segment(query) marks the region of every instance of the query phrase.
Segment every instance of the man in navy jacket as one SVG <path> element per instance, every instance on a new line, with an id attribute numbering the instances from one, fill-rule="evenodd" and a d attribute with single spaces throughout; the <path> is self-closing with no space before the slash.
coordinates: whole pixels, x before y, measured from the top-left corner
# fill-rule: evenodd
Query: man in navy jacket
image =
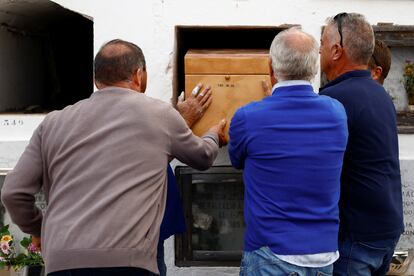
<path id="1" fill-rule="evenodd" d="M 321 58 L 321 67 L 330 82 L 320 90 L 320 94 L 330 96 L 338 100 L 344 105 L 348 119 L 349 138 L 344 160 L 341 178 L 340 223 L 339 246 L 340 258 L 334 265 L 334 275 L 383 275 L 387 272 L 396 244 L 403 229 L 402 197 L 398 150 L 398 142 L 396 122 L 396 113 L 391 99 L 382 86 L 371 78 L 371 74 L 368 70 L 368 62 L 373 52 L 374 46 L 374 34 L 371 26 L 362 15 L 351 13 L 341 13 L 329 19 L 322 35 L 320 52 Z"/>
<path id="2" fill-rule="evenodd" d="M 310 82 L 317 73 L 318 45 L 313 37 L 297 29 L 289 29 L 278 34 L 271 45 L 270 52 L 273 84 L 277 83 L 273 88 L 273 94 L 261 101 L 249 104 L 239 109 L 231 120 L 230 131 L 229 154 L 233 166 L 242 170 L 245 188 L 245 203 L 244 212 L 246 227 L 243 258 L 240 275 L 328 275 L 332 273 L 332 263 L 338 258 L 337 243 L 339 216 L 338 206 L 340 187 L 340 175 L 347 138 L 346 114 L 342 105 L 334 99 L 324 96 L 319 96 L 314 92 Z"/>

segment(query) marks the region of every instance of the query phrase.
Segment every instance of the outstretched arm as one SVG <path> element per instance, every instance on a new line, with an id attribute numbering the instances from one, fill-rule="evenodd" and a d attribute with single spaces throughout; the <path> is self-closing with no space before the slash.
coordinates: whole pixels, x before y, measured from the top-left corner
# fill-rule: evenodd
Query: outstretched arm
<path id="1" fill-rule="evenodd" d="M 35 131 L 28 145 L 15 167 L 6 177 L 1 193 L 1 200 L 9 213 L 12 220 L 22 231 L 37 237 L 41 236 L 42 213 L 35 205 L 35 194 L 40 191 L 42 184 L 43 164 L 41 150 L 41 124 Z"/>

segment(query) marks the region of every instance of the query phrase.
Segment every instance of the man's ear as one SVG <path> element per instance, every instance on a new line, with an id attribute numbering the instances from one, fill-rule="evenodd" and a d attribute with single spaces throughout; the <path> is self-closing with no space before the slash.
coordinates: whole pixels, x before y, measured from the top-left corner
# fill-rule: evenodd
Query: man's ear
<path id="1" fill-rule="evenodd" d="M 99 90 L 103 88 L 101 84 L 95 80 L 94 81 L 95 87 Z"/>
<path id="2" fill-rule="evenodd" d="M 344 49 L 337 43 L 335 43 L 331 48 L 331 58 L 336 61 L 340 59 L 344 53 Z"/>
<path id="3" fill-rule="evenodd" d="M 371 74 L 372 78 L 373 79 L 379 82 L 383 81 L 382 80 L 382 72 L 383 70 L 381 66 L 377 66 L 371 70 Z"/>
<path id="4" fill-rule="evenodd" d="M 133 77 L 134 86 L 135 86 L 137 91 L 143 93 L 145 92 L 146 88 L 146 71 L 141 68 L 139 68 L 136 72 Z"/>

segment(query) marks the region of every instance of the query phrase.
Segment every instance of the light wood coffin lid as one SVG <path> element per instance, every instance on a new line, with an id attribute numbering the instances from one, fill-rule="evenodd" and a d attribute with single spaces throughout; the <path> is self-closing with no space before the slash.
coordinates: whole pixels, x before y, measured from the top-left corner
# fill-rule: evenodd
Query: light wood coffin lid
<path id="1" fill-rule="evenodd" d="M 201 119 L 192 128 L 195 135 L 202 136 L 212 126 L 216 124 L 223 118 L 227 119 L 226 132 L 227 139 L 231 119 L 238 108 L 247 104 L 253 101 L 260 101 L 264 96 L 261 83 L 262 80 L 267 81 L 270 87 L 268 50 L 190 50 L 185 57 L 185 97 L 190 96 L 193 89 L 198 83 L 211 86 L 213 100 L 212 103 Z"/>
<path id="2" fill-rule="evenodd" d="M 248 50 L 250 49 L 220 49 L 218 50 L 189 50 L 185 56 L 185 75 L 198 74 L 236 74 L 240 75 L 249 74 L 254 74 L 269 75 L 269 57 L 268 50 L 254 49 Z"/>

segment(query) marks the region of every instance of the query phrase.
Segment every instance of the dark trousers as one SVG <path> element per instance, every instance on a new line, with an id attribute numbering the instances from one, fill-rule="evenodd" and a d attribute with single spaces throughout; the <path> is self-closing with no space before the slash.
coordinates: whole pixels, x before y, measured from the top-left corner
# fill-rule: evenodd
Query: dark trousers
<path id="1" fill-rule="evenodd" d="M 153 275 L 148 271 L 140 268 L 126 267 L 112 267 L 110 268 L 91 268 L 73 269 L 54 272 L 48 274 L 48 276 L 146 276 Z"/>

